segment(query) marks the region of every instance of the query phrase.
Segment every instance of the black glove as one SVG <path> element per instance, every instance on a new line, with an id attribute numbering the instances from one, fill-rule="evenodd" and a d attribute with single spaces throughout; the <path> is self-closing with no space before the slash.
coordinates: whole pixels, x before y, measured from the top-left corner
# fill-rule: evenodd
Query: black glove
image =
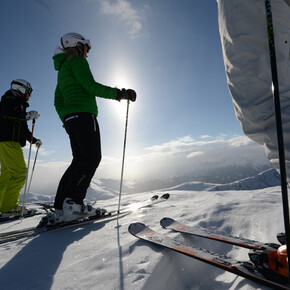
<path id="1" fill-rule="evenodd" d="M 123 90 L 117 89 L 117 93 L 116 100 L 121 101 L 119 100 L 125 99 L 129 100 L 133 102 L 135 102 L 137 96 L 135 91 L 131 89 L 123 89 L 125 88 L 121 89 Z"/>

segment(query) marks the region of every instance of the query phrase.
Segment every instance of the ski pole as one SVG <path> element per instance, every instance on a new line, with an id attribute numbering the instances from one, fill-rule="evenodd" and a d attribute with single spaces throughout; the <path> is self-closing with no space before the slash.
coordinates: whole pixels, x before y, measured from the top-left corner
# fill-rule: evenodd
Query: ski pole
<path id="1" fill-rule="evenodd" d="M 28 180 L 29 168 L 31 152 L 33 139 L 33 135 L 35 124 L 35 119 L 33 119 L 32 122 L 31 138 L 30 142 L 30 146 L 28 158 L 27 170 L 26 179 L 24 190 L 23 201 L 22 208 L 22 212 L 21 217 L 23 218 L 24 213 L 24 209 L 26 197 L 27 182 Z"/>
<path id="2" fill-rule="evenodd" d="M 119 195 L 118 212 L 118 216 L 120 212 L 121 195 L 122 191 L 123 179 L 124 168 L 125 154 L 126 147 L 127 131 L 128 122 L 129 106 L 129 98 L 127 101 L 127 107 L 126 118 L 125 127 L 124 142 L 123 149 L 122 166 L 121 173 L 120 188 Z"/>
<path id="3" fill-rule="evenodd" d="M 31 184 L 34 171 L 35 167 L 38 154 L 39 148 L 38 146 L 37 149 L 35 156 L 34 163 L 32 169 L 30 180 L 29 185 L 27 191 L 26 198 L 24 206 L 26 206 L 28 199 L 28 197 L 30 189 Z"/>
<path id="4" fill-rule="evenodd" d="M 285 158 L 285 153 L 283 136 L 282 115 L 281 117 L 280 99 L 279 88 L 277 67 L 275 47 L 274 36 L 274 31 L 273 26 L 272 15 L 271 0 L 265 0 L 266 16 L 267 25 L 270 56 L 271 70 L 272 76 L 273 94 L 275 107 L 275 111 L 277 134 L 277 138 L 279 154 L 280 173 L 281 183 L 282 198 L 283 208 L 284 222 L 286 242 L 288 263 L 288 280 L 290 284 L 290 240 L 289 217 L 288 190 L 287 187 L 287 176 Z"/>

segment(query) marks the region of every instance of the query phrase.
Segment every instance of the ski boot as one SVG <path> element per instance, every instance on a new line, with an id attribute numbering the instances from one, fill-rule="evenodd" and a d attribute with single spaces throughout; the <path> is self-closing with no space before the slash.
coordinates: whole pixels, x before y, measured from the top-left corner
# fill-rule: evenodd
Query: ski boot
<path id="1" fill-rule="evenodd" d="M 94 217 L 99 217 L 105 215 L 106 211 L 107 210 L 99 208 L 95 208 L 91 205 L 87 204 L 79 204 L 75 202 L 70 198 L 66 198 L 63 204 L 63 212 L 64 222 L 70 222 L 76 220 L 88 219 Z"/>
<path id="2" fill-rule="evenodd" d="M 37 227 L 43 227 L 47 226 L 47 227 L 51 226 L 55 226 L 55 225 L 63 223 L 64 221 L 63 211 L 62 210 L 54 209 L 56 210 L 51 209 L 49 212 L 47 209 L 47 213 L 46 216 L 43 217 Z"/>
<path id="3" fill-rule="evenodd" d="M 37 211 L 37 209 L 30 209 L 24 206 L 19 205 L 17 206 L 16 206 L 7 212 L 4 213 L 0 213 L 0 218 L 6 218 L 20 216 L 22 215 L 22 211 L 24 216 L 27 216 L 35 214 Z"/>
<path id="4" fill-rule="evenodd" d="M 276 244 L 265 244 L 264 249 L 260 250 L 251 250 L 249 253 L 249 257 L 252 263 L 256 266 L 257 270 L 263 274 L 264 276 L 273 280 L 284 282 L 288 280 L 288 275 L 287 252 L 285 244 L 281 246 Z"/>

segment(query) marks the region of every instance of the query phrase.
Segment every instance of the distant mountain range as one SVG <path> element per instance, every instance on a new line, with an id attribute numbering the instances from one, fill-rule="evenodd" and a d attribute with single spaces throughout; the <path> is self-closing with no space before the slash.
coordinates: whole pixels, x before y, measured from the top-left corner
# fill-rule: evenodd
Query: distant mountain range
<path id="1" fill-rule="evenodd" d="M 195 184 L 211 184 L 211 188 L 214 185 L 221 190 L 226 190 L 225 188 L 230 187 L 234 190 L 245 189 L 255 189 L 268 187 L 278 185 L 280 184 L 280 177 L 276 170 L 267 166 L 254 168 L 251 166 L 238 166 L 235 165 L 231 166 L 200 170 L 201 171 L 191 173 L 187 176 L 172 177 L 165 180 L 157 179 L 125 181 L 123 184 L 122 192 L 129 193 L 134 193 L 152 191 L 181 186 L 186 183 Z M 118 194 L 120 190 L 120 181 L 111 179 L 101 179 L 97 182 L 100 182 L 109 190 Z M 249 179 L 252 181 L 247 181 Z"/>
<path id="2" fill-rule="evenodd" d="M 246 178 L 241 180 L 226 184 L 216 184 L 200 182 L 189 182 L 178 185 L 167 190 L 180 190 L 203 191 L 213 191 L 244 190 L 253 190 L 266 188 L 280 185 L 280 176 L 275 169 L 269 169 L 253 177 Z"/>
<path id="3" fill-rule="evenodd" d="M 234 167 L 217 169 L 199 176 L 192 176 L 176 177 L 165 180 L 129 181 L 124 181 L 122 192 L 122 194 L 139 193 L 157 190 L 180 191 L 184 190 L 197 191 L 216 191 L 239 190 L 253 190 L 276 186 L 280 185 L 280 176 L 275 169 L 269 168 L 261 172 L 255 172 L 259 169 L 253 169 L 245 171 L 240 167 L 238 168 Z M 112 179 L 93 179 L 87 192 L 86 199 L 90 201 L 110 199 L 119 195 L 120 187 L 120 181 Z M 29 193 L 28 201 L 37 203 L 39 201 L 51 203 L 54 199 L 54 195 L 42 195 L 33 193 Z M 223 180 L 231 180 L 239 176 L 249 175 L 252 172 L 254 175 L 226 183 L 222 183 Z M 218 182 L 210 182 L 213 180 Z"/>

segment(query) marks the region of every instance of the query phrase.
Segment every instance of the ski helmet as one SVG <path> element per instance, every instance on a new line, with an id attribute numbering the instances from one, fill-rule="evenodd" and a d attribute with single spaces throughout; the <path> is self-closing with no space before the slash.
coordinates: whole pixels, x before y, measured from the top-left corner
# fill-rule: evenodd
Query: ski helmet
<path id="1" fill-rule="evenodd" d="M 13 90 L 17 92 L 25 95 L 27 94 L 31 94 L 33 90 L 31 85 L 28 81 L 21 79 L 16 79 L 11 82 L 11 90 Z"/>
<path id="2" fill-rule="evenodd" d="M 64 49 L 65 48 L 76 47 L 82 45 L 87 45 L 89 51 L 91 48 L 90 40 L 86 39 L 81 35 L 77 33 L 75 33 L 71 32 L 73 33 L 68 33 L 61 37 L 61 43 Z"/>

